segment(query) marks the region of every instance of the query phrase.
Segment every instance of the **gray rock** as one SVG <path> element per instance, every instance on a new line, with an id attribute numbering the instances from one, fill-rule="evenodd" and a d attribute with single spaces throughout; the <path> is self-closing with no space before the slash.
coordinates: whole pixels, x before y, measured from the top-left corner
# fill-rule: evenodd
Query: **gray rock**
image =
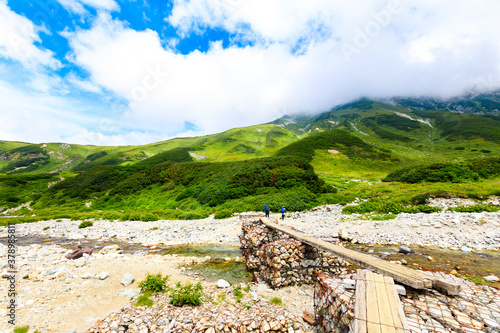
<path id="1" fill-rule="evenodd" d="M 402 259 L 400 260 L 401 264 L 406 265 L 409 263 L 404 259 Z"/>
<path id="2" fill-rule="evenodd" d="M 76 333 L 78 332 L 74 329 L 70 329 L 65 333 Z"/>
<path id="3" fill-rule="evenodd" d="M 87 272 L 88 273 L 84 273 L 82 276 L 82 279 L 90 279 L 95 277 L 95 275 L 91 273 Z"/>
<path id="4" fill-rule="evenodd" d="M 485 280 L 489 282 L 496 282 L 500 281 L 500 280 L 497 276 L 493 275 L 488 276 L 484 277 L 484 281 Z"/>
<path id="5" fill-rule="evenodd" d="M 104 280 L 109 277 L 109 272 L 105 271 L 102 272 L 98 275 L 95 276 L 96 279 Z"/>
<path id="6" fill-rule="evenodd" d="M 464 252 L 465 252 L 469 253 L 473 251 L 472 249 L 464 245 L 464 246 L 461 247 L 461 251 Z"/>
<path id="7" fill-rule="evenodd" d="M 121 282 L 125 287 L 131 285 L 133 283 L 134 279 L 133 275 L 130 273 L 125 273 L 121 280 Z"/>
<path id="8" fill-rule="evenodd" d="M 124 296 L 130 299 L 131 298 L 137 296 L 139 293 L 139 289 L 131 288 L 133 289 L 122 289 L 119 291 L 119 295 L 122 296 Z"/>
<path id="9" fill-rule="evenodd" d="M 103 237 L 108 237 L 109 235 L 109 233 L 107 232 L 103 232 L 102 236 L 103 234 Z"/>
<path id="10" fill-rule="evenodd" d="M 218 288 L 226 288 L 230 287 L 230 284 L 226 281 L 222 279 L 219 279 L 216 284 Z"/>
<path id="11" fill-rule="evenodd" d="M 102 248 L 99 252 L 101 254 L 106 254 L 116 252 L 120 250 L 120 248 L 117 244 L 113 244 L 113 245 L 106 246 Z"/>
<path id="12" fill-rule="evenodd" d="M 77 267 L 81 267 L 85 265 L 86 261 L 87 260 L 83 257 L 81 257 L 77 259 L 73 262 L 75 262 L 75 266 Z"/>
<path id="13" fill-rule="evenodd" d="M 412 252 L 412 250 L 407 246 L 400 246 L 398 251 L 399 253 L 408 254 Z"/>
<path id="14" fill-rule="evenodd" d="M 396 284 L 396 286 L 395 284 L 396 290 L 399 295 L 406 296 L 406 290 L 404 286 Z"/>
<path id="15" fill-rule="evenodd" d="M 351 279 L 343 279 L 343 285 L 345 289 L 351 289 L 351 290 L 356 288 L 356 281 Z"/>

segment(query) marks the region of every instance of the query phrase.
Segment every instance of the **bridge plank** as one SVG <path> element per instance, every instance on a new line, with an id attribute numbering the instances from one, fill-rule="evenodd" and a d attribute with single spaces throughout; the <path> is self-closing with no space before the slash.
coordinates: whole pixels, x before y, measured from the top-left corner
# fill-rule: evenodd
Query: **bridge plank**
<path id="1" fill-rule="evenodd" d="M 380 310 L 378 306 L 377 297 L 376 285 L 374 279 L 374 273 L 367 271 L 366 274 L 366 294 L 365 305 L 367 308 L 367 333 L 382 333 L 381 330 L 379 311 Z"/>
<path id="2" fill-rule="evenodd" d="M 405 316 L 402 304 L 401 304 L 399 296 L 396 291 L 395 287 L 393 288 L 387 288 L 387 295 L 391 309 L 396 330 L 397 333 L 409 333 L 410 329 Z M 383 276 L 386 283 L 386 286 L 390 285 L 394 285 L 393 279 L 391 277 Z"/>
<path id="3" fill-rule="evenodd" d="M 357 277 L 355 297 L 355 316 L 354 322 L 353 333 L 367 333 L 367 322 L 366 287 L 366 270 L 359 269 L 357 272 Z"/>
<path id="4" fill-rule="evenodd" d="M 377 274 L 373 274 L 374 278 L 374 282 L 377 294 L 377 302 L 379 314 L 379 319 L 381 327 L 381 331 L 384 333 L 396 333 L 395 324 L 392 313 L 390 302 L 394 300 L 388 298 L 387 287 L 383 275 Z M 388 287 L 395 288 L 394 284 Z"/>
<path id="5" fill-rule="evenodd" d="M 260 217 L 261 221 L 268 227 L 282 232 L 302 242 L 320 249 L 330 252 L 362 267 L 370 268 L 384 275 L 390 276 L 396 281 L 416 289 L 434 288 L 452 295 L 457 295 L 461 289 L 460 285 L 420 271 L 415 270 L 364 254 L 329 243 L 323 241 L 293 230 L 291 228 L 272 222 L 269 218 Z"/>

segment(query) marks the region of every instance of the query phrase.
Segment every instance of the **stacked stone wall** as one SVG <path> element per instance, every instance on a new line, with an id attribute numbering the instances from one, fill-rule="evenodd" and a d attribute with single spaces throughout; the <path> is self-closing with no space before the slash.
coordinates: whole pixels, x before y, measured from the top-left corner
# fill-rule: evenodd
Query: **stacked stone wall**
<path id="1" fill-rule="evenodd" d="M 264 281 L 274 288 L 297 284 L 313 284 L 315 273 L 320 271 L 338 274 L 345 272 L 348 263 L 336 256 L 314 248 L 268 227 L 261 223 L 259 219 L 244 221 L 242 225 L 243 234 L 240 239 L 240 242 L 246 262 L 247 269 L 254 271 L 254 279 L 258 281 Z"/>
<path id="2" fill-rule="evenodd" d="M 315 316 L 318 332 L 340 332 L 345 333 L 349 332 L 349 327 L 354 317 L 354 294 L 352 290 L 345 289 L 341 279 L 336 279 L 331 276 L 322 273 L 318 273 L 314 290 L 314 302 Z"/>

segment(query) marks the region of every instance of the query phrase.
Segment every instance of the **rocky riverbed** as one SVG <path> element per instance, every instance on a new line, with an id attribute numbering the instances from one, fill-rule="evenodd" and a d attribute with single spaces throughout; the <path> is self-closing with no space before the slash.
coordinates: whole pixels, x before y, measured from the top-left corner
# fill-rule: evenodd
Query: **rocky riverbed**
<path id="1" fill-rule="evenodd" d="M 138 283 L 149 273 L 169 274 L 171 281 L 198 281 L 197 276 L 187 276 L 182 266 L 207 259 L 151 253 L 137 253 L 125 254 L 114 248 L 99 251 L 80 261 L 68 260 L 63 257 L 71 250 L 55 244 L 47 245 L 43 242 L 18 247 L 17 262 L 19 282 L 17 286 L 18 298 L 17 326 L 27 325 L 42 332 L 84 332 L 108 315 L 117 317 L 121 309 L 129 307 L 129 299 L 138 293 Z M 385 221 L 360 220 L 360 216 L 341 214 L 342 206 L 337 205 L 320 206 L 308 212 L 292 213 L 282 222 L 310 235 L 325 237 L 336 237 L 340 232 L 354 242 L 371 244 L 430 245 L 468 251 L 489 250 L 500 250 L 500 213 L 470 213 L 400 214 L 396 219 Z M 191 221 L 121 222 L 95 220 L 92 227 L 78 229 L 80 221 L 58 220 L 16 225 L 15 230 L 17 237 L 38 236 L 42 239 L 78 239 L 108 240 L 143 244 L 155 252 L 156 245 L 199 244 L 221 244 L 238 245 L 241 232 L 241 220 L 239 216 L 223 220 L 207 219 Z M 273 291 L 264 286 L 253 285 L 248 297 L 254 301 L 269 303 L 269 299 L 276 296 L 281 298 L 287 311 L 300 319 L 304 310 L 312 312 L 312 287 L 289 287 Z M 6 279 L 0 283 L 1 317 L 5 318 L 8 284 Z M 1 245 L 0 250 L 0 267 L 6 266 L 6 245 Z M 120 282 L 126 273 L 132 274 L 135 281 L 126 287 Z M 0 332 L 12 332 L 10 328 L 3 319 L 0 325 Z M 200 280 L 207 291 L 214 287 L 214 282 Z M 0 237 L 7 237 L 7 227 L 0 227 Z M 270 218 L 279 218 L 278 213 Z M 311 329 L 304 323 L 304 329 Z"/>

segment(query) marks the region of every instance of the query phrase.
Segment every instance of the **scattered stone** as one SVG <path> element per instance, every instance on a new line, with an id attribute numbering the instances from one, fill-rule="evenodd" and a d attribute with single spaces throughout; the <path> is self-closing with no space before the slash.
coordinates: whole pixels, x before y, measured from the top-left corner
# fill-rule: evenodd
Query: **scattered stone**
<path id="1" fill-rule="evenodd" d="M 406 296 L 406 288 L 404 286 L 397 284 L 395 284 L 396 290 L 398 294 L 402 296 Z"/>
<path id="2" fill-rule="evenodd" d="M 345 279 L 343 280 L 342 281 L 343 285 L 345 289 L 356 289 L 356 281 L 352 279 Z"/>
<path id="3" fill-rule="evenodd" d="M 125 273 L 121 280 L 121 285 L 122 283 L 125 287 L 131 285 L 133 283 L 134 279 L 133 275 L 130 273 Z"/>
<path id="4" fill-rule="evenodd" d="M 109 272 L 105 271 L 102 272 L 98 275 L 95 276 L 95 278 L 100 280 L 104 280 L 109 277 Z"/>
<path id="5" fill-rule="evenodd" d="M 139 289 L 132 288 L 130 289 L 122 289 L 119 291 L 119 295 L 122 296 L 124 296 L 130 299 L 131 298 L 135 297 L 135 296 L 139 295 L 140 292 Z"/>
<path id="6" fill-rule="evenodd" d="M 105 254 L 116 252 L 120 250 L 120 248 L 117 244 L 113 244 L 113 245 L 106 246 L 102 248 L 99 252 L 99 253 L 104 255 Z"/>
<path id="7" fill-rule="evenodd" d="M 500 280 L 497 276 L 493 275 L 488 276 L 484 277 L 484 281 L 485 280 L 489 282 L 496 282 L 500 281 Z"/>
<path id="8" fill-rule="evenodd" d="M 220 288 L 226 288 L 230 287 L 230 284 L 226 281 L 222 279 L 219 279 L 216 284 L 217 287 Z"/>
<path id="9" fill-rule="evenodd" d="M 314 315 L 306 311 L 303 312 L 303 317 L 302 317 L 305 322 L 312 326 L 315 326 L 316 324 L 315 318 Z"/>
<path id="10" fill-rule="evenodd" d="M 80 246 L 72 252 L 67 254 L 65 257 L 68 259 L 74 260 L 77 259 L 81 257 L 85 254 L 87 255 L 91 255 L 92 253 L 92 249 L 88 247 L 84 246 L 85 247 Z"/>
<path id="11" fill-rule="evenodd" d="M 94 274 L 87 272 L 88 273 L 84 273 L 82 276 L 82 279 L 88 279 L 95 278 L 95 274 Z"/>
<path id="12" fill-rule="evenodd" d="M 83 257 L 81 257 L 75 260 L 75 266 L 77 267 L 81 267 L 85 265 L 86 261 L 87 260 Z"/>
<path id="13" fill-rule="evenodd" d="M 470 247 L 464 245 L 464 246 L 461 247 L 461 251 L 464 252 L 469 253 L 473 251 L 473 249 L 469 248 Z"/>
<path id="14" fill-rule="evenodd" d="M 406 265 L 409 263 L 404 259 L 402 259 L 400 260 L 401 264 Z"/>
<path id="15" fill-rule="evenodd" d="M 407 246 L 400 246 L 398 251 L 399 253 L 408 254 L 412 252 L 412 250 Z"/>
<path id="16" fill-rule="evenodd" d="M 352 239 L 352 238 L 347 230 L 345 230 L 339 229 L 338 234 L 339 239 L 346 241 L 351 241 Z"/>

